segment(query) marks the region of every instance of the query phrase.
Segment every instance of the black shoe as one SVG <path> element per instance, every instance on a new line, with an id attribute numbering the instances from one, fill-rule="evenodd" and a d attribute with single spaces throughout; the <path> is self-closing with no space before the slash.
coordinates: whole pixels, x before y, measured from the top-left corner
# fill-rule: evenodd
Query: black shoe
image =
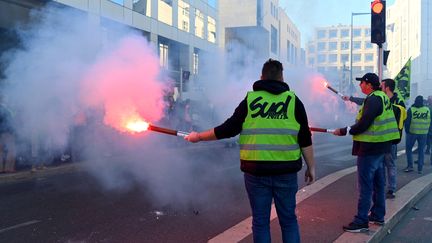
<path id="1" fill-rule="evenodd" d="M 353 222 L 352 222 L 348 225 L 343 226 L 343 230 L 349 232 L 355 233 L 366 232 L 369 230 L 369 225 L 367 224 L 357 224 Z"/>
<path id="2" fill-rule="evenodd" d="M 418 160 L 417 160 L 413 162 L 416 164 L 418 164 Z"/>
<path id="3" fill-rule="evenodd" d="M 425 153 L 425 154 L 429 155 L 431 153 L 428 149 Z"/>
<path id="4" fill-rule="evenodd" d="M 386 198 L 389 199 L 394 199 L 395 198 L 395 194 L 394 191 L 390 190 L 386 193 Z"/>
<path id="5" fill-rule="evenodd" d="M 384 220 L 377 220 L 373 218 L 370 216 L 369 217 L 369 223 L 370 223 L 381 226 L 384 225 Z"/>

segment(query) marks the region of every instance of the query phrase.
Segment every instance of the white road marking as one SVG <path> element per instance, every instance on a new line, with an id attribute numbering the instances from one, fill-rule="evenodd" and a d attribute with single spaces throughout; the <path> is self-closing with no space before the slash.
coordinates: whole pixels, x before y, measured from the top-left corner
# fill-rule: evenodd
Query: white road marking
<path id="1" fill-rule="evenodd" d="M 26 222 L 12 226 L 1 229 L 0 230 L 0 234 L 5 232 L 11 230 L 23 227 L 34 224 L 41 222 L 40 220 L 33 220 Z"/>

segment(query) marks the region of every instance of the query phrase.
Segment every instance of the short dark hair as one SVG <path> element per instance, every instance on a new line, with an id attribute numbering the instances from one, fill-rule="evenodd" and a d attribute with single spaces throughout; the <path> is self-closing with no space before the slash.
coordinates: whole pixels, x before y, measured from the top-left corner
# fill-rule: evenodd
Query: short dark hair
<path id="1" fill-rule="evenodd" d="M 265 62 L 262 68 L 262 74 L 263 79 L 278 80 L 282 80 L 283 74 L 282 75 L 283 70 L 283 66 L 281 62 L 278 61 L 273 59 L 269 59 L 269 60 Z"/>
<path id="2" fill-rule="evenodd" d="M 394 92 L 396 83 L 395 82 L 393 79 L 387 78 L 389 79 L 385 79 L 381 81 L 384 82 L 385 86 L 389 88 L 391 92 Z"/>

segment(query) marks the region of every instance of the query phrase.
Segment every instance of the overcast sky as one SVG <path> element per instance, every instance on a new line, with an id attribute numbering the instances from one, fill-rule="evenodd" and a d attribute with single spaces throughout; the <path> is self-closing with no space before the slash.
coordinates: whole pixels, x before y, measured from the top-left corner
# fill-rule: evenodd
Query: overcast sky
<path id="1" fill-rule="evenodd" d="M 333 0 L 295 0 L 297 1 L 289 0 L 280 0 L 279 3 L 281 7 L 285 10 L 287 14 L 301 32 L 302 38 L 302 44 L 312 37 L 313 29 L 316 27 L 321 27 L 341 24 L 345 25 L 349 25 L 351 21 L 351 13 L 370 13 L 370 0 L 351 0 L 347 1 Z M 366 25 L 370 24 L 370 15 L 360 15 L 358 16 L 354 16 L 353 23 L 355 25 Z M 396 0 L 387 0 L 386 5 L 387 7 L 392 5 Z"/>

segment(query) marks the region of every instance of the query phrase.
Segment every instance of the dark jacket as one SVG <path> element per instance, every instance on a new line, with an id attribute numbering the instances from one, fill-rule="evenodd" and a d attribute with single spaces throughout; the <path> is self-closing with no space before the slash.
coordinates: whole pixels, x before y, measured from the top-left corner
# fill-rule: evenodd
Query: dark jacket
<path id="1" fill-rule="evenodd" d="M 349 132 L 352 135 L 357 135 L 362 133 L 366 131 L 372 124 L 375 118 L 380 115 L 383 111 L 383 102 L 381 97 L 372 95 L 367 97 L 364 101 L 363 110 L 363 114 L 360 120 L 355 123 L 351 128 Z M 390 152 L 391 146 L 392 143 L 390 141 L 386 142 L 382 142 L 376 143 L 367 142 L 353 141 L 352 155 L 361 156 L 374 155 L 386 153 Z"/>
<path id="2" fill-rule="evenodd" d="M 300 159 L 286 163 L 270 161 L 263 162 L 263 161 L 258 162 L 254 161 L 241 161 L 241 171 L 256 175 L 273 175 L 298 172 L 302 167 L 302 159 Z M 235 110 L 234 114 L 222 124 L 214 128 L 215 134 L 218 139 L 233 137 L 239 134 L 242 130 L 242 126 L 248 112 L 246 96 Z M 298 142 L 300 147 L 306 147 L 312 145 L 311 133 L 309 129 L 308 121 L 305 109 L 303 103 L 296 96 L 295 105 L 295 118 L 300 125 L 300 129 L 298 135 Z M 275 94 L 279 94 L 289 90 L 289 85 L 281 81 L 269 80 L 258 80 L 253 85 L 253 91 L 266 91 Z"/>

